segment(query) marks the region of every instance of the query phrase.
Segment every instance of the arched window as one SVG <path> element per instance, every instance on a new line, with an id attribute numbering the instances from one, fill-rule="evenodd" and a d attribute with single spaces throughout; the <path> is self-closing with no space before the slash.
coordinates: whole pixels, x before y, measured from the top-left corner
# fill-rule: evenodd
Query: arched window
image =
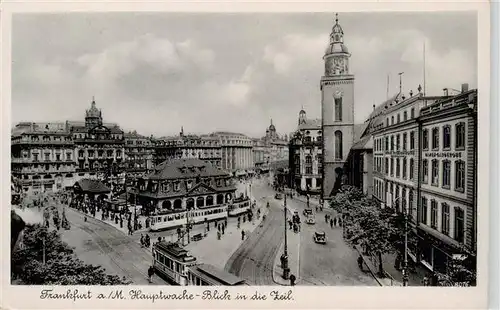
<path id="1" fill-rule="evenodd" d="M 343 141 L 343 136 L 341 131 L 336 131 L 335 134 L 335 159 L 340 160 L 342 160 L 343 154 L 343 147 L 342 149 Z"/>
<path id="2" fill-rule="evenodd" d="M 198 197 L 196 201 L 197 208 L 198 207 L 204 207 L 205 203 L 205 199 L 202 197 Z"/>
<path id="3" fill-rule="evenodd" d="M 170 210 L 172 207 L 172 205 L 170 201 L 168 200 L 164 201 L 162 204 L 162 208 L 165 209 Z"/>
<path id="4" fill-rule="evenodd" d="M 227 193 L 229 194 L 226 194 L 226 203 L 229 203 L 232 198 L 231 194 Z"/>
<path id="5" fill-rule="evenodd" d="M 194 199 L 192 198 L 188 198 L 190 199 L 187 199 L 186 203 L 187 209 L 193 209 L 195 205 Z"/>
<path id="6" fill-rule="evenodd" d="M 182 200 L 180 199 L 176 199 L 174 202 L 174 209 L 181 209 L 182 207 Z"/>
<path id="7" fill-rule="evenodd" d="M 334 98 L 335 106 L 335 121 L 342 121 L 342 97 L 336 97 Z"/>
<path id="8" fill-rule="evenodd" d="M 224 198 L 223 194 L 218 194 L 217 197 L 217 205 L 223 204 L 224 200 Z"/>
<path id="9" fill-rule="evenodd" d="M 211 196 L 207 196 L 206 201 L 206 205 L 208 206 L 212 206 L 214 204 L 214 200 L 213 196 L 209 195 Z"/>

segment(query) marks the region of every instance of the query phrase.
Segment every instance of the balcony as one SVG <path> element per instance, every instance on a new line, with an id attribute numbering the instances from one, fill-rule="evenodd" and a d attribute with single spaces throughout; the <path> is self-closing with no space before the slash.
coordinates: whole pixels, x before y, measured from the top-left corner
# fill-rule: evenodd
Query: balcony
<path id="1" fill-rule="evenodd" d="M 10 145 L 66 145 L 70 146 L 74 144 L 74 142 L 72 141 L 65 141 L 47 140 L 12 140 Z"/>

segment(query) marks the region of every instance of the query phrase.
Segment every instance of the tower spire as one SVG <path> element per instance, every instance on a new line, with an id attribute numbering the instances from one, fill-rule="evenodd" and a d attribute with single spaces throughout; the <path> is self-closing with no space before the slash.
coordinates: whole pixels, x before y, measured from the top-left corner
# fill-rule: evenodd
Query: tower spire
<path id="1" fill-rule="evenodd" d="M 338 24 L 338 13 L 336 13 L 335 16 L 335 23 Z"/>

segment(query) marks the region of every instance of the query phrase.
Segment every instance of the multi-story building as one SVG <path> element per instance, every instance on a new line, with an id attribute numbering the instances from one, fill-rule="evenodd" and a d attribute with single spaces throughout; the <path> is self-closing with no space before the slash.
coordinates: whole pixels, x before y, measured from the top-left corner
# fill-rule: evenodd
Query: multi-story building
<path id="1" fill-rule="evenodd" d="M 221 167 L 222 155 L 221 143 L 220 138 L 214 135 L 185 135 L 182 127 L 179 136 L 173 137 L 166 137 L 153 140 L 154 148 L 154 163 L 159 164 L 168 159 L 187 159 L 196 158 L 201 159 L 210 163 L 216 167 Z"/>
<path id="2" fill-rule="evenodd" d="M 278 161 L 288 161 L 288 139 L 287 135 L 281 136 L 277 133 L 276 129 L 271 119 L 271 124 L 266 130 L 266 135 L 261 138 L 261 142 L 264 148 L 264 161 L 266 165 L 268 165 Z"/>
<path id="3" fill-rule="evenodd" d="M 266 148 L 264 142 L 260 139 L 252 139 L 253 147 L 252 146 L 253 160 L 256 168 L 257 167 L 261 167 L 266 164 L 265 158 Z"/>
<path id="4" fill-rule="evenodd" d="M 349 69 L 349 59 L 351 55 L 344 43 L 344 32 L 336 17 L 336 22 L 332 29 L 330 36 L 330 42 L 326 50 L 323 58 L 325 63 L 325 69 L 324 76 L 321 77 L 320 87 L 322 96 L 322 123 L 323 143 L 322 147 L 323 151 L 323 176 L 322 197 L 327 200 L 334 194 L 333 190 L 336 182 L 344 175 L 343 171 L 344 165 L 350 150 L 354 143 L 354 75 L 350 74 Z"/>
<path id="5" fill-rule="evenodd" d="M 68 128 L 75 145 L 76 165 L 76 170 L 78 179 L 102 175 L 108 177 L 122 172 L 125 168 L 125 144 L 124 133 L 117 124 L 107 123 L 103 123 L 102 113 L 101 110 L 97 109 L 95 101 L 93 99 L 90 109 L 86 111 L 85 122 L 66 122 Z"/>
<path id="6" fill-rule="evenodd" d="M 475 133 L 476 129 L 476 120 L 477 90 L 469 91 L 465 83 L 460 94 L 453 96 L 448 95 L 431 97 L 422 95 L 420 86 L 418 95 L 410 94 L 409 98 L 400 97 L 401 101 L 386 102 L 383 115 L 378 117 L 373 130 L 373 197 L 380 202 L 381 207 L 391 208 L 398 212 L 406 211 L 410 215 L 414 233 L 419 241 L 410 251 L 410 257 L 433 271 L 445 272 L 449 259 L 455 254 L 468 254 L 474 260 L 476 248 L 476 217 L 477 213 L 476 198 L 476 163 L 477 149 Z"/>
<path id="7" fill-rule="evenodd" d="M 74 185 L 70 182 L 74 179 L 75 171 L 75 163 L 74 142 L 64 123 L 30 123 L 24 122 L 16 125 L 12 131 L 11 140 L 11 161 L 12 175 L 19 180 L 22 191 L 27 192 L 31 190 L 35 192 L 44 191 L 56 191 Z"/>
<path id="8" fill-rule="evenodd" d="M 220 138 L 221 150 L 221 168 L 228 171 L 234 172 L 240 170 L 246 170 L 254 168 L 254 160 L 252 151 L 253 141 L 248 137 L 243 134 L 227 132 L 215 132 L 212 136 Z"/>
<path id="9" fill-rule="evenodd" d="M 477 90 L 468 90 L 464 84 L 461 94 L 437 102 L 421 109 L 419 121 L 419 130 L 421 134 L 419 158 L 421 181 L 418 188 L 417 234 L 421 239 L 419 250 L 419 260 L 428 268 L 434 271 L 445 272 L 449 261 L 456 254 L 466 254 L 474 268 L 477 248 L 477 97 Z"/>
<path id="10" fill-rule="evenodd" d="M 139 134 L 135 131 L 124 134 L 125 139 L 125 143 L 126 171 L 130 176 L 137 177 L 152 170 L 153 164 L 153 144 L 150 138 Z"/>
<path id="11" fill-rule="evenodd" d="M 300 192 L 316 193 L 320 193 L 322 182 L 321 175 L 322 177 L 322 142 L 321 119 L 308 119 L 305 111 L 303 109 L 299 112 L 298 125 L 297 129 L 290 141 L 289 148 L 289 171 L 293 183 L 291 186 Z"/>
<path id="12" fill-rule="evenodd" d="M 95 101 L 92 101 L 91 108 L 86 113 L 85 122 L 75 122 L 71 121 L 50 123 L 36 123 L 22 122 L 16 125 L 12 132 L 11 142 L 12 146 L 12 173 L 23 182 L 23 192 L 32 189 L 36 191 L 45 190 L 59 190 L 63 188 L 72 186 L 79 180 L 83 178 L 96 178 L 102 175 L 116 174 L 122 169 L 125 155 L 123 132 L 118 125 L 103 123 L 101 111 L 96 108 Z"/>

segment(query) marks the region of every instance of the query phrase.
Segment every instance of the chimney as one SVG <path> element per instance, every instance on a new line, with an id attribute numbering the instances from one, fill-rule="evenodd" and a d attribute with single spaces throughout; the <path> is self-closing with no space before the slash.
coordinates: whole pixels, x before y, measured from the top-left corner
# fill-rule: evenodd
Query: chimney
<path id="1" fill-rule="evenodd" d="M 414 96 L 413 95 L 413 91 L 411 89 L 409 93 L 410 97 Z"/>
<path id="2" fill-rule="evenodd" d="M 373 105 L 373 109 L 374 111 L 376 107 L 374 103 Z"/>
<path id="3" fill-rule="evenodd" d="M 402 100 L 404 101 L 406 97 L 403 95 L 402 96 Z"/>
<path id="4" fill-rule="evenodd" d="M 448 96 L 448 89 L 446 88 L 443 89 L 444 95 L 444 96 Z"/>
<path id="5" fill-rule="evenodd" d="M 461 92 L 464 93 L 468 91 L 469 89 L 469 84 L 467 83 L 463 83 L 461 86 Z"/>

